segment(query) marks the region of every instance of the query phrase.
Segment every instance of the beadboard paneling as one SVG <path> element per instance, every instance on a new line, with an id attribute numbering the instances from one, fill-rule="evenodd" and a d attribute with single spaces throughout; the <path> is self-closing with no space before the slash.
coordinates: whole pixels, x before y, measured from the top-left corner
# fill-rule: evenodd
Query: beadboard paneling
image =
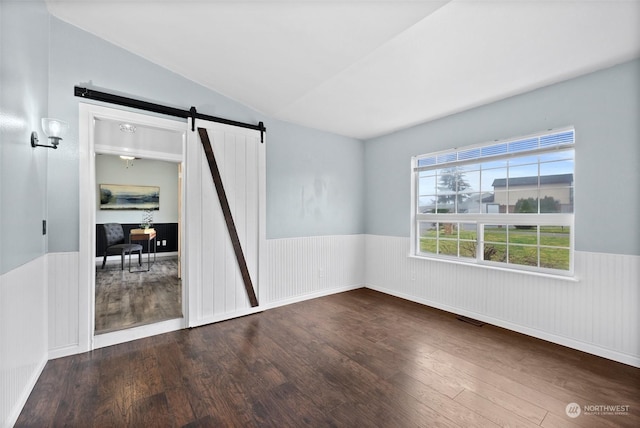
<path id="1" fill-rule="evenodd" d="M 628 364 L 640 367 L 640 292 L 638 288 L 640 273 L 640 257 L 635 256 L 580 252 L 575 253 L 575 270 L 577 281 L 572 281 L 519 273 L 409 257 L 410 238 L 366 235 L 366 285 L 374 289 L 448 311 L 463 315 Z"/>
<path id="2" fill-rule="evenodd" d="M 47 256 L 41 256 L 0 276 L 0 426 L 9 427 L 13 425 L 47 361 L 47 289 L 46 284 Z"/>
<path id="3" fill-rule="evenodd" d="M 48 253 L 48 274 L 49 282 L 48 310 L 49 358 L 56 358 L 81 352 L 79 348 L 79 252 L 66 252 L 64 253 Z"/>
<path id="4" fill-rule="evenodd" d="M 365 239 L 363 235 L 336 235 L 328 236 L 305 237 L 267 240 L 268 274 L 268 286 L 263 297 L 268 305 L 275 306 L 355 288 L 363 286 L 364 276 Z"/>

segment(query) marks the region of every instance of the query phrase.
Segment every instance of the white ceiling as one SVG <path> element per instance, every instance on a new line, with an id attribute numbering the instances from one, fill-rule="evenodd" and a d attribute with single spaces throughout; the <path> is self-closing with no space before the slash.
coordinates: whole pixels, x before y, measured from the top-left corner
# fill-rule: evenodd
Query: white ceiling
<path id="1" fill-rule="evenodd" d="M 360 139 L 377 136 L 640 57 L 640 0 L 453 0 L 449 1 L 303 0 L 260 1 L 150 0 L 46 0 L 53 15 L 271 117 Z"/>

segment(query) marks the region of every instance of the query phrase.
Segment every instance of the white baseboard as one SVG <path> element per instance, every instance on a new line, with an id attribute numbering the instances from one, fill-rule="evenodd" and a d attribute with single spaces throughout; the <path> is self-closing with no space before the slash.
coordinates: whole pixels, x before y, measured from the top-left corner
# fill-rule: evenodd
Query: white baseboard
<path id="1" fill-rule="evenodd" d="M 366 287 L 362 284 L 351 285 L 338 287 L 330 289 L 327 289 L 316 292 L 305 294 L 285 299 L 267 303 L 262 309 L 266 310 L 304 301 L 326 296 L 336 294 L 361 288 Z"/>
<path id="2" fill-rule="evenodd" d="M 132 328 L 96 335 L 93 337 L 93 349 L 101 348 L 127 342 L 143 338 L 178 330 L 186 328 L 184 318 L 178 318 Z"/>
<path id="3" fill-rule="evenodd" d="M 74 345 L 70 345 L 52 349 L 49 349 L 48 356 L 49 360 L 51 360 L 68 356 L 79 354 L 86 351 L 76 344 Z"/>
<path id="4" fill-rule="evenodd" d="M 177 257 L 179 252 L 160 252 L 156 253 L 156 258 L 173 257 Z M 107 258 L 107 264 L 112 263 L 120 263 L 121 259 L 121 255 L 108 255 Z M 95 258 L 95 263 L 101 265 L 103 260 L 103 256 L 99 256 Z M 146 253 L 143 253 L 143 263 L 146 257 Z M 125 258 L 125 264 L 127 263 L 128 257 L 127 255 Z M 133 260 L 133 255 L 132 258 Z"/>

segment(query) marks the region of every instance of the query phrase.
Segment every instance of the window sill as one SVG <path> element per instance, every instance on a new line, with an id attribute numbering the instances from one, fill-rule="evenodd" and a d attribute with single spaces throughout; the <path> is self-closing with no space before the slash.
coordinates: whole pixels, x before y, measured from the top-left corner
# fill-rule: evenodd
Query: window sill
<path id="1" fill-rule="evenodd" d="M 408 258 L 435 262 L 439 262 L 459 265 L 477 268 L 501 271 L 516 274 L 520 274 L 570 282 L 580 282 L 579 278 L 572 274 L 562 275 L 557 275 L 549 273 L 515 269 L 501 267 L 477 263 L 464 262 L 459 260 L 422 256 L 409 253 Z"/>

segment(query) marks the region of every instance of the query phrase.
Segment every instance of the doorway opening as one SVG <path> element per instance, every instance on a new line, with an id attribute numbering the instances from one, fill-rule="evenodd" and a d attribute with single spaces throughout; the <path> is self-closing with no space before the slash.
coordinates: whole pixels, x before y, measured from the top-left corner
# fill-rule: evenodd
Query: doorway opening
<path id="1" fill-rule="evenodd" d="M 95 291 L 95 335 L 101 334 L 183 317 L 182 304 L 182 284 L 179 260 L 181 251 L 179 243 L 180 217 L 180 163 L 131 156 L 96 153 L 95 170 L 98 193 L 95 232 L 96 236 Z M 117 126 L 118 122 L 100 121 L 96 123 L 96 142 L 101 144 L 105 128 Z M 126 133 L 144 134 L 145 128 L 128 124 Z M 162 132 L 161 138 L 177 138 L 174 132 Z"/>
<path id="2" fill-rule="evenodd" d="M 80 307 L 85 323 L 80 323 L 80 347 L 89 350 L 183 328 L 187 325 L 186 301 L 188 282 L 182 275 L 184 239 L 182 232 L 184 213 L 184 184 L 182 173 L 186 165 L 185 146 L 187 127 L 186 121 L 169 119 L 105 107 L 80 103 L 80 110 L 80 254 L 80 276 L 89 287 L 81 287 L 81 297 L 87 304 Z M 140 244 L 140 251 L 122 258 L 117 252 L 105 255 L 106 236 L 104 231 L 107 224 L 121 226 L 122 244 Z M 109 201 L 103 201 L 100 190 L 121 192 Z M 140 236 L 133 234 L 134 229 L 141 229 L 149 239 L 140 243 Z M 129 192 L 132 188 L 136 191 L 142 189 L 143 195 Z M 150 201 L 156 205 L 144 205 Z"/>

